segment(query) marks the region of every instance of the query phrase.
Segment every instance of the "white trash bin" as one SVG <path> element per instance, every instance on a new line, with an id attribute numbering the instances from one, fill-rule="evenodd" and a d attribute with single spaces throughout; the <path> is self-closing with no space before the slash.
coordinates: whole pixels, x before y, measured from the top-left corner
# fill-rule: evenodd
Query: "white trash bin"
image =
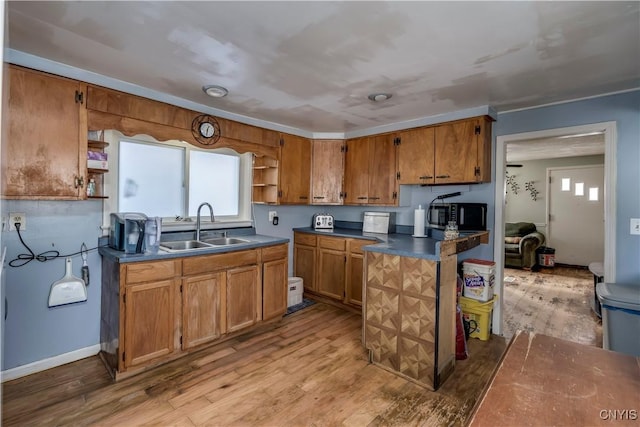
<path id="1" fill-rule="evenodd" d="M 288 293 L 287 291 L 288 298 L 288 307 L 290 307 L 303 302 L 303 279 L 299 277 L 288 277 Z"/>

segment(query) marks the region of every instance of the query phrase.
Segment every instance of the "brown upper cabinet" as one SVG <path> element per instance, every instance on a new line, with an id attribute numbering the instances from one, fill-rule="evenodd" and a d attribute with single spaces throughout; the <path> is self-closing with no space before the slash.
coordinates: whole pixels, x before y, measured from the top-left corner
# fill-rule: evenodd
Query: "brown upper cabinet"
<path id="1" fill-rule="evenodd" d="M 489 117 L 479 117 L 471 119 L 462 120 L 430 127 L 418 128 L 399 132 L 396 137 L 398 146 L 398 184 L 455 184 L 489 182 L 490 178 L 491 133 L 490 129 L 491 123 Z"/>
<path id="2" fill-rule="evenodd" d="M 10 65 L 7 69 L 9 78 L 9 96 L 7 120 L 8 131 L 2 147 L 2 197 L 10 199 L 30 199 L 81 200 L 86 198 L 87 131 L 84 101 L 86 86 L 80 82 Z"/>
<path id="3" fill-rule="evenodd" d="M 397 176 L 399 184 L 435 184 L 434 160 L 435 152 L 435 142 L 434 138 L 435 132 L 433 127 L 406 130 L 398 133 L 396 143 L 398 146 L 397 156 L 398 168 Z"/>
<path id="4" fill-rule="evenodd" d="M 359 205 L 397 205 L 396 154 L 396 148 L 393 135 L 384 134 L 346 140 L 345 146 L 344 204 Z"/>
<path id="5" fill-rule="evenodd" d="M 435 184 L 476 183 L 491 181 L 491 167 L 490 163 L 491 151 L 491 124 L 488 116 L 442 124 L 435 127 Z"/>
<path id="6" fill-rule="evenodd" d="M 332 205 L 342 205 L 342 184 L 344 173 L 344 140 L 312 140 L 311 189 L 311 204 Z"/>
<path id="7" fill-rule="evenodd" d="M 311 139 L 286 134 L 282 134 L 281 138 L 279 174 L 279 181 L 278 200 L 279 204 L 309 204 L 310 184 L 311 150 Z"/>

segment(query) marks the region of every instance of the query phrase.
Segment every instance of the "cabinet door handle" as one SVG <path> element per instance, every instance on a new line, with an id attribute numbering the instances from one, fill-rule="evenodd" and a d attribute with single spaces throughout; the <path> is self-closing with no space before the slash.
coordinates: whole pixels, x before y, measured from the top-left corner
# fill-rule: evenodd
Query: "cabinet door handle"
<path id="1" fill-rule="evenodd" d="M 306 196 L 299 196 L 299 199 L 306 200 L 309 198 Z"/>
<path id="2" fill-rule="evenodd" d="M 447 175 L 440 175 L 436 176 L 436 178 L 448 178 L 451 176 Z"/>
<path id="3" fill-rule="evenodd" d="M 84 185 L 84 177 L 77 177 L 77 175 L 74 179 L 74 188 L 82 188 Z"/>
<path id="4" fill-rule="evenodd" d="M 312 198 L 317 199 L 323 199 L 326 197 L 324 196 L 315 196 Z"/>
<path id="5" fill-rule="evenodd" d="M 358 200 L 366 200 L 369 198 L 367 197 L 357 197 Z"/>
<path id="6" fill-rule="evenodd" d="M 367 199 L 372 200 L 378 200 L 381 198 L 379 197 L 370 197 Z"/>
<path id="7" fill-rule="evenodd" d="M 434 177 L 432 176 L 420 176 L 419 179 L 431 179 Z"/>

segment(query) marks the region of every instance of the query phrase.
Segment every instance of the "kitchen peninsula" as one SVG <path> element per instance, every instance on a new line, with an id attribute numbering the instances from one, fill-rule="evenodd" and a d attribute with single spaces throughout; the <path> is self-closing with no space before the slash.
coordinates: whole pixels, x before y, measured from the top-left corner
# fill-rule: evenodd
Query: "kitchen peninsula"
<path id="1" fill-rule="evenodd" d="M 346 283 L 343 292 L 334 291 L 338 299 L 344 298 L 343 302 L 349 304 L 348 293 L 354 293 L 354 282 L 363 287 L 360 291 L 363 314 L 363 345 L 369 351 L 370 359 L 374 364 L 430 389 L 436 390 L 452 372 L 455 364 L 455 332 L 457 269 L 457 254 L 479 245 L 488 243 L 489 231 L 462 233 L 457 239 L 447 240 L 436 238 L 414 238 L 408 234 L 376 234 L 350 228 L 336 228 L 331 231 L 317 231 L 312 228 L 295 228 L 294 233 L 294 263 L 296 276 L 304 277 L 306 294 L 328 296 L 322 283 Z M 357 264 L 351 259 L 359 254 L 348 249 L 355 245 L 362 251 L 359 282 L 349 278 L 358 274 Z M 337 259 L 332 267 L 322 260 L 324 253 Z M 335 278 L 344 277 L 348 279 L 338 282 Z M 311 259 L 320 259 L 319 263 L 312 263 Z"/>

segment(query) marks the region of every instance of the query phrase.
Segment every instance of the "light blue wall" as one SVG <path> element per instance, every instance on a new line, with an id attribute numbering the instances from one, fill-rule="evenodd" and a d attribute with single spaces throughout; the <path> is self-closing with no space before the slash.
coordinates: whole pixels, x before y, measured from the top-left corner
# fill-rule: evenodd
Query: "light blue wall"
<path id="1" fill-rule="evenodd" d="M 15 259 L 20 254 L 27 252 L 18 239 L 17 232 L 3 232 L 2 242 L 7 248 L 7 260 L 5 264 L 6 284 L 6 297 L 8 301 L 8 313 L 5 325 L 3 370 L 9 369 L 99 344 L 101 272 L 100 257 L 96 250 L 89 253 L 90 282 L 87 301 L 48 309 L 48 297 L 52 283 L 62 278 L 65 272 L 64 259 L 41 262 L 34 260 L 22 267 L 14 268 L 8 266 L 8 261 Z M 49 250 L 57 250 L 62 254 L 74 253 L 79 251 L 83 242 L 91 249 L 97 245 L 102 217 L 102 201 L 69 202 L 53 201 L 13 201 L 3 200 L 2 212 L 26 212 L 26 231 L 21 233 L 25 242 L 37 254 Z M 79 255 L 72 258 L 73 274 L 79 278 L 82 260 Z"/>
<path id="2" fill-rule="evenodd" d="M 498 120 L 494 127 L 494 134 L 498 136 L 611 121 L 615 121 L 617 128 L 617 157 L 616 161 L 617 173 L 616 221 L 617 225 L 616 238 L 616 278 L 618 282 L 640 283 L 640 235 L 630 235 L 630 218 L 640 218 L 640 91 L 606 96 L 585 100 L 498 115 Z"/>

